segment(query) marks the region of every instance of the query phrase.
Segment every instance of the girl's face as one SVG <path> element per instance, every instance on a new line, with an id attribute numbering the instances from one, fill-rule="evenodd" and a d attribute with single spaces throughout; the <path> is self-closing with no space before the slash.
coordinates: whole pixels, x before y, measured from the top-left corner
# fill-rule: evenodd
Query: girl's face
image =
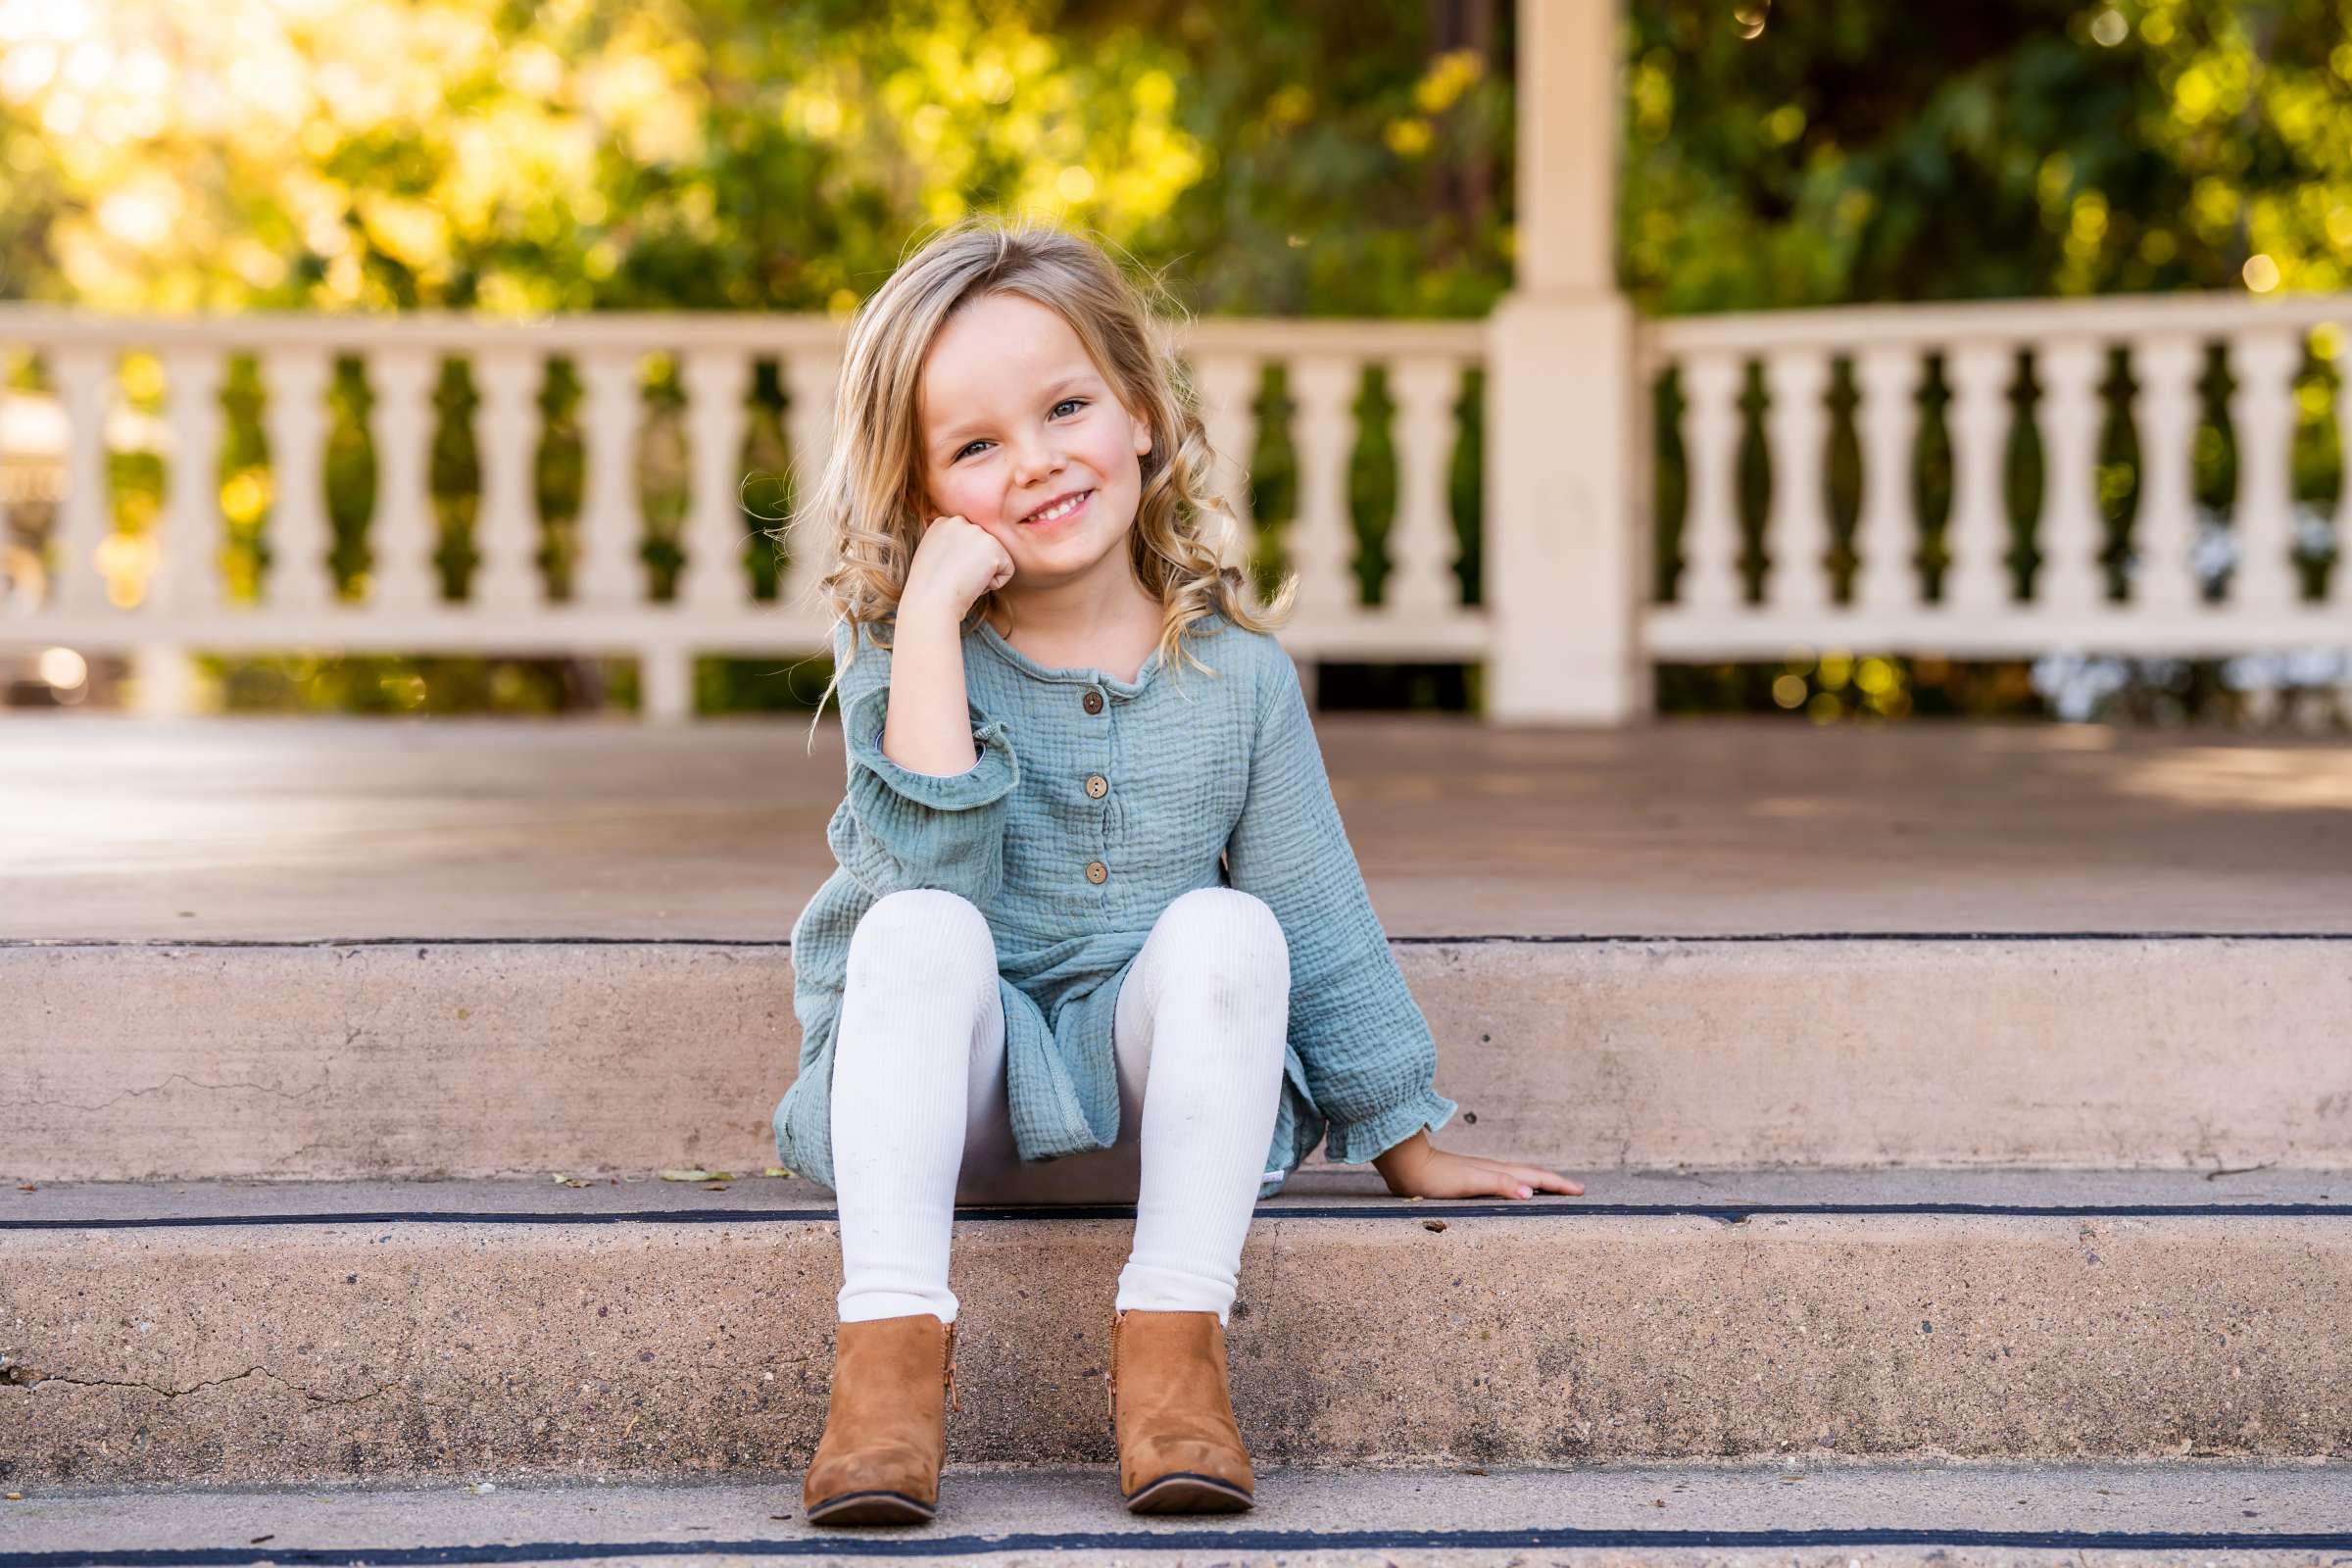
<path id="1" fill-rule="evenodd" d="M 1124 538 L 1136 515 L 1141 488 L 1140 458 L 1152 450 L 1151 425 L 1123 408 L 1061 315 L 1019 294 L 995 294 L 969 301 L 954 312 L 935 337 L 923 368 L 918 424 L 920 471 L 932 516 L 957 514 L 996 537 L 1014 561 L 1012 588 L 1048 586 L 1125 566 Z"/>

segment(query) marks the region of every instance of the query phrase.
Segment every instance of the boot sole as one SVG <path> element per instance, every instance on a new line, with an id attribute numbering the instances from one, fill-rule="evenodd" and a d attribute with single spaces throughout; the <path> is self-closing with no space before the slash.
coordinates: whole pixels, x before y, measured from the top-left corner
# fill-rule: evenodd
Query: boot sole
<path id="1" fill-rule="evenodd" d="M 1158 1478 L 1125 1497 L 1128 1509 L 1137 1513 L 1235 1512 L 1253 1507 L 1253 1494 L 1230 1482 L 1193 1472 L 1177 1472 Z"/>
<path id="2" fill-rule="evenodd" d="M 906 1494 L 893 1491 L 863 1491 L 837 1494 L 807 1508 L 807 1520 L 811 1524 L 906 1524 L 930 1522 L 935 1516 L 935 1507 Z"/>

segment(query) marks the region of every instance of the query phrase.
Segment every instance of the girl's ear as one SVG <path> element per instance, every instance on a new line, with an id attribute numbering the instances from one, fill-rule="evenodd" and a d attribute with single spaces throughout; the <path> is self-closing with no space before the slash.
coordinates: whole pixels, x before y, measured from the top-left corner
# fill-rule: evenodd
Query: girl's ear
<path id="1" fill-rule="evenodd" d="M 1139 458 L 1150 455 L 1153 445 L 1152 428 L 1148 419 L 1130 415 L 1135 452 Z"/>

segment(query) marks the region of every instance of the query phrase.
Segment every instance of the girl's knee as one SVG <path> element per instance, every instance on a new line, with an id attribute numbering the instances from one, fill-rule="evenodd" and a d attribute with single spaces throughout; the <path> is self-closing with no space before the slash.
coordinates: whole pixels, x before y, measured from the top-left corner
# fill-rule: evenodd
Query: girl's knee
<path id="1" fill-rule="evenodd" d="M 1219 1014 L 1287 1008 L 1291 979 L 1287 943 L 1279 920 L 1268 905 L 1253 895 L 1227 887 L 1197 889 L 1173 901 L 1161 917 L 1175 948 L 1175 969 L 1161 968 L 1157 996 L 1164 999 L 1179 972 L 1195 996 L 1206 999 Z"/>
<path id="2" fill-rule="evenodd" d="M 969 900 L 948 890 L 921 888 L 896 891 L 875 901 L 855 927 L 848 949 L 848 981 L 855 985 L 861 976 L 904 984 L 913 977 L 926 984 L 994 983 L 998 972 L 992 932 L 983 913 Z"/>
<path id="3" fill-rule="evenodd" d="M 1264 901 L 1245 891 L 1221 886 L 1196 889 L 1174 900 L 1162 916 L 1189 940 L 1210 938 L 1210 951 L 1239 952 L 1254 959 L 1271 959 L 1288 987 L 1288 944 L 1278 917 Z M 1260 965 L 1245 960 L 1242 967 L 1254 968 Z"/>

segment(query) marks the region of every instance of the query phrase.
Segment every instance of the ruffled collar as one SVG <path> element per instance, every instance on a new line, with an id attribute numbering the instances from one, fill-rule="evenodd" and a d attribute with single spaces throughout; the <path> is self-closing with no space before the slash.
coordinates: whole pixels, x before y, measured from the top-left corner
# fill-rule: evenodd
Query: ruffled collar
<path id="1" fill-rule="evenodd" d="M 1027 676 L 1046 681 L 1101 687 L 1113 695 L 1130 698 L 1143 693 L 1164 664 L 1164 650 L 1155 647 L 1132 681 L 1123 681 L 1098 667 L 1049 667 L 1014 647 L 983 615 L 974 633 L 1001 658 Z M 1186 636 L 1198 635 L 1201 627 L 1223 619 L 1214 610 L 1187 628 Z"/>

